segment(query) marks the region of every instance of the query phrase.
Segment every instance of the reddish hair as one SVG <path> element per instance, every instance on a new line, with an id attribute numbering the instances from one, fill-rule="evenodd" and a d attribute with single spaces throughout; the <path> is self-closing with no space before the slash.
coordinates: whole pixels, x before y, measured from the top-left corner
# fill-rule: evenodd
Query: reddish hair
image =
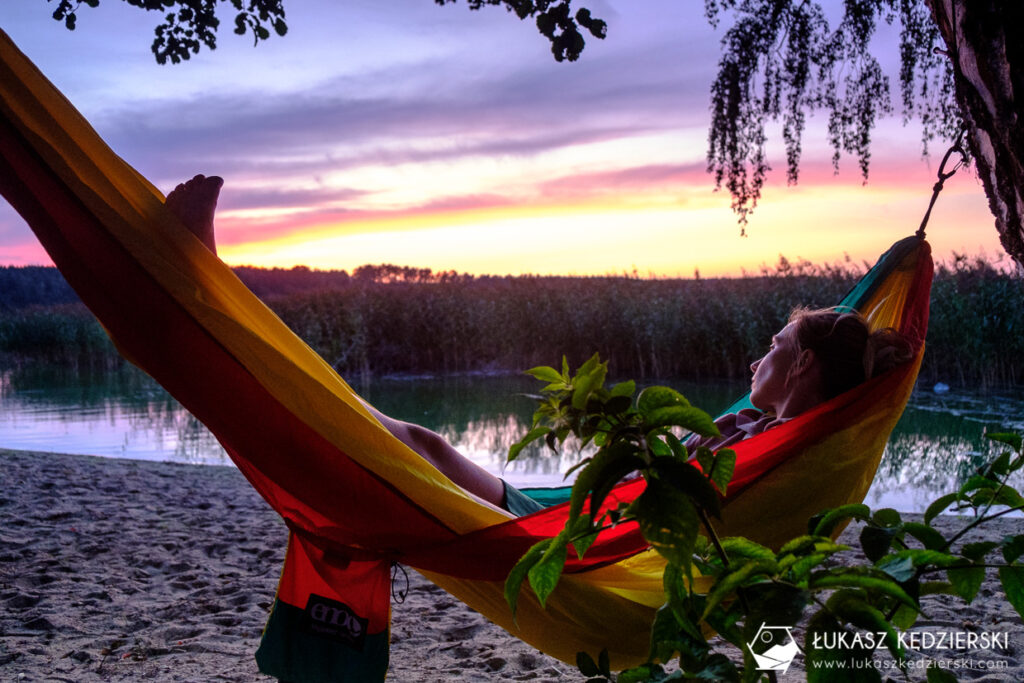
<path id="1" fill-rule="evenodd" d="M 908 360 L 913 356 L 911 344 L 897 330 L 886 328 L 871 332 L 867 320 L 858 312 L 841 312 L 830 309 L 817 310 L 798 308 L 791 313 L 789 322 L 794 324 L 798 351 L 811 350 L 822 370 L 822 391 L 825 399 L 830 399 Z"/>

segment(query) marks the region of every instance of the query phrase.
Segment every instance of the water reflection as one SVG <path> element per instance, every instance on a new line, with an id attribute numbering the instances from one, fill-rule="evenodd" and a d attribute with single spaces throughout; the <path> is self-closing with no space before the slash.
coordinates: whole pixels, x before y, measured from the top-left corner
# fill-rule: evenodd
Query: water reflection
<path id="1" fill-rule="evenodd" d="M 114 373 L 84 374 L 37 367 L 26 370 L 0 370 L 0 447 L 31 450 L 204 464 L 229 464 L 224 451 L 208 431 L 150 379 L 132 367 Z M 474 461 L 520 486 L 561 484 L 562 474 L 580 457 L 570 449 L 555 456 L 538 444 L 506 468 L 503 462 L 509 446 L 528 430 L 534 402 L 522 394 L 536 389 L 534 380 L 521 376 L 466 376 L 462 377 L 382 379 L 356 389 L 383 412 L 437 430 Z M 917 393 L 893 434 L 866 502 L 873 507 L 889 506 L 905 511 L 922 511 L 932 499 L 956 487 L 985 462 L 999 453 L 999 446 L 981 437 L 985 428 L 1024 430 L 1024 394 L 977 397 Z M 713 413 L 724 410 L 745 387 L 735 383 L 675 383 L 692 401 Z"/>
<path id="2" fill-rule="evenodd" d="M 938 394 L 928 391 L 917 391 L 893 433 L 866 501 L 872 507 L 894 507 L 901 510 L 924 510 L 932 500 L 942 494 L 953 490 L 1003 450 L 1003 446 L 984 437 L 984 431 L 1024 431 L 1024 396 L 1009 394 L 982 397 L 961 395 Z M 1019 473 L 1009 481 L 1018 488 L 1024 484 L 1024 477 Z"/>
<path id="3" fill-rule="evenodd" d="M 199 421 L 186 411 L 153 381 L 133 368 L 101 373 L 76 373 L 63 369 L 37 366 L 29 369 L 0 371 L 0 447 L 59 453 L 83 454 L 150 460 L 163 460 L 199 464 L 228 464 L 229 460 L 218 442 Z"/>

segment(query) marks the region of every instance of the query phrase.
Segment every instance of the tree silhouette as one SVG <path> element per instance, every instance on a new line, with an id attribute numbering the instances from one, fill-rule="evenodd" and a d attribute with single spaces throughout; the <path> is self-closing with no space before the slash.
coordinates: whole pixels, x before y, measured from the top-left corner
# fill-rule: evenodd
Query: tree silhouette
<path id="1" fill-rule="evenodd" d="M 221 24 L 215 13 L 220 6 L 229 6 L 234 13 L 234 33 L 241 35 L 251 34 L 256 44 L 271 37 L 271 30 L 283 37 L 287 31 L 283 0 L 120 0 L 134 7 L 163 13 L 163 21 L 156 26 L 152 52 L 160 64 L 187 60 L 204 46 L 215 50 L 217 30 Z M 605 22 L 592 16 L 588 8 L 580 8 L 573 14 L 570 0 L 465 0 L 470 9 L 477 10 L 486 5 L 503 6 L 521 19 L 534 18 L 539 32 L 550 40 L 553 56 L 559 61 L 576 61 L 585 45 L 581 27 L 597 38 L 604 38 L 607 27 Z M 69 30 L 74 30 L 77 23 L 77 11 L 83 5 L 92 8 L 98 7 L 100 0 L 59 0 L 52 18 L 64 23 Z M 438 5 L 453 3 L 458 0 L 433 0 Z"/>
<path id="2" fill-rule="evenodd" d="M 718 186 L 726 186 L 742 223 L 756 205 L 769 166 L 765 156 L 765 122 L 781 120 L 787 155 L 788 181 L 797 181 L 805 117 L 809 111 L 824 110 L 828 115 L 828 134 L 836 164 L 842 151 L 856 155 L 864 177 L 868 172 L 872 130 L 879 115 L 890 112 L 889 82 L 869 48 L 870 40 L 880 22 L 900 25 L 900 80 L 904 119 L 916 117 L 922 122 L 924 145 L 938 136 L 952 142 L 964 137 L 986 192 L 1003 248 L 1024 268 L 1024 101 L 1014 96 L 1024 91 L 1024 44 L 1012 33 L 1024 20 L 1024 4 L 1017 0 L 846 0 L 838 20 L 829 24 L 825 3 L 800 0 L 705 0 L 706 17 L 715 25 L 726 12 L 734 22 L 724 35 L 718 75 L 712 87 L 712 120 L 709 136 L 708 166 Z"/>

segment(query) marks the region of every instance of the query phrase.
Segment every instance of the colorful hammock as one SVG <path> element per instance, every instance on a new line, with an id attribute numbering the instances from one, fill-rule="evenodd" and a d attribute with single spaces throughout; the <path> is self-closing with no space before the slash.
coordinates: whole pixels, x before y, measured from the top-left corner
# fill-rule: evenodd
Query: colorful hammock
<path id="1" fill-rule="evenodd" d="M 559 531 L 566 516 L 564 504 L 518 520 L 459 488 L 380 426 L 341 378 L 238 281 L 235 276 L 165 209 L 161 194 L 106 146 L 79 113 L 0 31 L 0 191 L 31 226 L 53 260 L 126 357 L 149 373 L 215 434 L 243 474 L 286 522 L 290 531 L 285 568 L 257 660 L 262 671 L 287 680 L 380 680 L 387 669 L 391 563 L 398 561 L 410 565 L 518 637 L 567 662 L 579 651 L 609 650 L 615 668 L 640 662 L 647 656 L 649 627 L 662 598 L 662 559 L 649 550 L 634 526 L 626 523 L 603 535 L 582 560 L 570 558 L 563 578 L 544 609 L 524 590 L 515 625 L 502 595 L 504 576 L 530 545 Z M 874 326 L 894 326 L 915 340 L 917 359 L 738 446 L 736 475 L 726 505 L 724 534 L 743 535 L 771 545 L 804 532 L 806 520 L 821 509 L 864 499 L 888 437 L 912 389 L 923 350 L 932 268 L 929 247 L 922 239 L 909 238 L 896 244 L 842 303 L 866 313 Z M 637 496 L 644 482 L 635 480 L 616 489 L 609 503 Z"/>

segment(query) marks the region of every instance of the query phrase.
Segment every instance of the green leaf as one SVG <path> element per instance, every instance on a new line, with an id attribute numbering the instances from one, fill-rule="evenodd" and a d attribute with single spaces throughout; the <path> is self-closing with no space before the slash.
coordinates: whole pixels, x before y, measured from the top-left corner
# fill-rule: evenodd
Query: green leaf
<path id="1" fill-rule="evenodd" d="M 971 492 L 981 490 L 990 490 L 995 489 L 999 486 L 999 482 L 991 478 L 979 475 L 972 475 L 967 480 L 960 488 L 959 492 L 961 496 L 965 495 Z"/>
<path id="2" fill-rule="evenodd" d="M 1021 434 L 1005 432 L 998 432 L 994 433 L 985 433 L 985 437 L 991 440 L 1009 445 L 1016 451 L 1021 454 L 1022 450 L 1022 443 L 1024 443 Z"/>
<path id="3" fill-rule="evenodd" d="M 577 369 L 575 377 L 580 378 L 591 374 L 598 370 L 599 366 L 601 365 L 600 361 L 599 354 L 595 353 Z"/>
<path id="4" fill-rule="evenodd" d="M 564 386 L 563 376 L 558 371 L 551 367 L 547 366 L 538 366 L 525 371 L 525 373 L 540 381 L 547 382 L 553 384 L 560 384 Z"/>
<path id="5" fill-rule="evenodd" d="M 981 566 L 969 567 L 947 570 L 947 576 L 957 594 L 968 603 L 971 603 L 976 596 L 985 578 L 985 568 Z"/>
<path id="6" fill-rule="evenodd" d="M 592 492 L 590 498 L 590 513 L 591 517 L 596 515 L 610 492 L 622 478 L 646 466 L 645 462 L 636 455 L 623 455 L 612 460 L 597 473 L 591 488 Z M 612 445 L 609 450 L 621 446 L 625 451 L 632 445 L 621 441 Z"/>
<path id="7" fill-rule="evenodd" d="M 695 452 L 695 458 L 702 471 L 706 474 L 712 470 L 714 465 L 714 454 L 707 446 L 699 446 Z"/>
<path id="8" fill-rule="evenodd" d="M 885 644 L 893 656 L 897 661 L 905 659 L 905 653 L 895 630 L 892 625 L 880 611 L 867 603 L 857 591 L 841 590 L 833 594 L 826 603 L 828 607 L 836 616 L 858 627 L 866 630 L 870 633 L 880 632 L 885 634 Z"/>
<path id="9" fill-rule="evenodd" d="M 888 554 L 892 541 L 895 536 L 895 529 L 881 528 L 876 526 L 866 525 L 862 530 L 859 538 L 861 546 L 865 555 L 870 561 L 875 562 Z"/>
<path id="10" fill-rule="evenodd" d="M 950 504 L 960 499 L 960 494 L 956 493 L 951 493 L 942 496 L 931 503 L 928 507 L 924 515 L 924 523 L 930 525 L 931 520 L 940 514 L 948 508 Z"/>
<path id="11" fill-rule="evenodd" d="M 573 525 L 570 536 L 572 540 L 571 543 L 576 553 L 578 558 L 582 559 L 586 552 L 596 539 L 598 535 L 598 531 L 594 530 L 590 520 L 590 516 L 579 517 Z"/>
<path id="12" fill-rule="evenodd" d="M 931 595 L 957 595 L 951 583 L 947 581 L 929 581 L 920 583 L 920 596 Z"/>
<path id="13" fill-rule="evenodd" d="M 545 539 L 533 545 L 514 566 L 506 579 L 504 590 L 504 596 L 515 618 L 518 599 L 522 583 L 529 571 L 542 557 L 553 539 Z"/>
<path id="14" fill-rule="evenodd" d="M 776 558 L 775 553 L 767 547 L 742 537 L 728 537 L 720 540 L 722 547 L 731 562 L 735 560 L 762 560 L 766 562 L 774 562 Z"/>
<path id="15" fill-rule="evenodd" d="M 1009 451 L 1005 451 L 987 466 L 986 470 L 986 474 L 991 474 L 997 477 L 1001 477 L 1009 473 L 1010 467 L 1010 459 L 1011 455 Z"/>
<path id="16" fill-rule="evenodd" d="M 745 619 L 745 636 L 747 641 L 751 640 L 760 624 L 764 623 L 776 626 L 792 626 L 800 621 L 805 607 L 809 603 L 810 593 L 790 584 L 765 582 L 747 586 L 744 590 L 745 599 L 749 608 L 749 612 Z"/>
<path id="17" fill-rule="evenodd" d="M 828 558 L 828 554 L 824 553 L 813 553 L 802 558 L 794 562 L 787 567 L 788 571 L 793 577 L 795 581 L 802 582 L 809 574 L 812 569 L 822 563 Z"/>
<path id="18" fill-rule="evenodd" d="M 640 683 L 663 680 L 663 669 L 659 664 L 646 663 L 638 666 L 627 669 L 619 673 L 616 679 L 617 683 Z"/>
<path id="19" fill-rule="evenodd" d="M 592 393 L 603 385 L 607 371 L 607 364 L 600 364 L 581 376 L 578 373 L 578 378 L 574 382 L 575 387 L 572 398 L 572 407 L 578 410 L 584 410 Z M 580 373 L 583 373 L 582 367 Z"/>
<path id="20" fill-rule="evenodd" d="M 692 499 L 700 507 L 716 518 L 721 518 L 721 504 L 719 494 L 697 468 L 687 462 L 681 461 L 672 457 L 655 457 L 651 463 L 651 469 L 656 472 L 658 478 Z"/>
<path id="21" fill-rule="evenodd" d="M 695 508 L 690 499 L 668 484 L 655 479 L 648 482 L 648 486 L 632 505 L 633 512 L 637 518 L 642 534 L 653 547 L 668 560 L 685 568 L 690 566 L 695 540 L 699 532 L 700 522 Z"/>
<path id="22" fill-rule="evenodd" d="M 1008 486 L 1000 486 L 996 488 L 983 488 L 977 491 L 972 497 L 972 503 L 979 507 L 987 504 L 1000 505 L 1010 507 L 1019 507 L 1024 501 L 1016 490 Z"/>
<path id="23" fill-rule="evenodd" d="M 887 595 L 912 608 L 918 609 L 918 605 L 894 579 L 889 576 L 875 572 L 870 573 L 858 571 L 854 568 L 838 568 L 814 573 L 811 577 L 810 584 L 812 588 L 858 588 Z"/>
<path id="24" fill-rule="evenodd" d="M 672 659 L 677 651 L 686 647 L 683 642 L 684 635 L 680 633 L 680 628 L 672 609 L 667 605 L 663 605 L 656 613 L 651 629 L 650 646 L 648 660 L 667 662 Z"/>
<path id="25" fill-rule="evenodd" d="M 1017 535 L 1013 536 L 1004 536 L 1002 543 L 1002 555 L 1007 563 L 1014 563 L 1024 552 L 1024 535 Z"/>
<path id="26" fill-rule="evenodd" d="M 637 406 L 639 411 L 646 415 L 651 411 L 660 408 L 674 406 L 690 406 L 690 402 L 682 394 L 675 390 L 664 386 L 652 386 L 644 389 L 637 398 Z"/>
<path id="27" fill-rule="evenodd" d="M 1007 599 L 1017 612 L 1019 616 L 1024 617 L 1024 567 L 1018 566 L 1004 566 L 999 568 L 998 573 Z"/>
<path id="28" fill-rule="evenodd" d="M 732 596 L 738 588 L 744 585 L 751 578 L 760 575 L 773 575 L 777 569 L 777 565 L 774 561 L 768 562 L 760 560 L 751 560 L 737 566 L 728 573 L 724 575 L 717 580 L 708 596 L 704 611 L 701 618 L 706 618 L 711 611 L 724 600 Z"/>
<path id="29" fill-rule="evenodd" d="M 695 673 L 694 678 L 700 681 L 717 681 L 735 682 L 739 681 L 739 674 L 735 665 L 723 654 L 716 653 L 708 657 L 705 666 Z"/>
<path id="30" fill-rule="evenodd" d="M 655 456 L 672 459 L 675 462 L 675 456 L 672 450 L 669 446 L 662 438 L 663 435 L 652 432 L 646 436 L 646 443 L 648 451 Z"/>
<path id="31" fill-rule="evenodd" d="M 600 672 L 592 657 L 587 653 L 582 651 L 577 653 L 576 658 L 576 664 L 579 671 L 584 675 L 588 677 L 595 677 L 600 675 Z"/>
<path id="32" fill-rule="evenodd" d="M 957 683 L 958 680 L 954 674 L 947 670 L 936 666 L 931 666 L 926 669 L 926 679 L 927 683 Z"/>
<path id="33" fill-rule="evenodd" d="M 725 608 L 721 606 L 715 607 L 708 615 L 704 621 L 706 625 L 711 627 L 718 636 L 737 647 L 742 647 L 745 643 L 742 632 L 736 625 L 743 617 L 741 606 L 735 602 Z M 703 607 L 705 600 L 695 600 L 695 611 L 699 612 Z"/>
<path id="34" fill-rule="evenodd" d="M 890 564 L 894 564 L 901 560 L 908 559 L 912 562 L 914 567 L 930 566 L 941 567 L 947 567 L 953 565 L 961 564 L 962 560 L 950 554 L 939 551 L 923 549 L 909 548 L 897 552 L 891 555 L 888 560 L 878 565 L 878 568 L 888 572 L 889 570 L 884 567 Z"/>
<path id="35" fill-rule="evenodd" d="M 913 522 L 908 522 L 903 525 L 904 531 L 921 542 L 925 549 L 932 550 L 944 550 L 947 546 L 947 542 L 943 535 L 932 527 L 924 524 Z"/>
<path id="36" fill-rule="evenodd" d="M 710 476 L 712 480 L 724 496 L 726 494 L 728 484 L 731 480 L 735 471 L 737 457 L 734 450 L 726 448 L 721 450 L 716 453 Z"/>
<path id="37" fill-rule="evenodd" d="M 611 387 L 610 392 L 611 396 L 616 397 L 625 396 L 631 399 L 636 390 L 636 383 L 632 380 L 622 382 L 618 383 Z"/>
<path id="38" fill-rule="evenodd" d="M 632 407 L 632 399 L 628 396 L 612 396 L 604 403 L 604 409 L 606 413 L 613 415 L 618 415 L 626 412 Z"/>
<path id="39" fill-rule="evenodd" d="M 825 542 L 831 543 L 831 540 L 821 536 L 805 535 L 790 540 L 781 547 L 778 553 L 779 556 L 790 553 L 803 554 L 814 551 L 818 543 Z"/>
<path id="40" fill-rule="evenodd" d="M 897 608 L 891 620 L 892 624 L 904 631 L 910 629 L 916 622 L 919 615 L 918 611 L 907 606 L 900 604 Z"/>
<path id="41" fill-rule="evenodd" d="M 546 605 L 546 600 L 557 585 L 567 558 L 567 545 L 556 538 L 539 559 L 527 572 L 528 579 L 542 607 Z"/>
<path id="42" fill-rule="evenodd" d="M 883 527 L 895 527 L 900 525 L 902 521 L 900 514 L 896 510 L 889 508 L 878 509 L 873 515 L 872 519 L 875 523 Z"/>
<path id="43" fill-rule="evenodd" d="M 535 427 L 528 432 L 521 440 L 510 447 L 507 459 L 508 463 L 514 461 L 525 447 L 534 441 L 547 435 L 551 430 L 547 427 Z"/>
<path id="44" fill-rule="evenodd" d="M 871 513 L 870 509 L 867 505 L 859 504 L 847 504 L 831 510 L 826 513 L 813 531 L 813 535 L 824 536 L 830 536 L 839 524 L 844 521 L 851 518 L 863 520 L 868 520 Z"/>
<path id="45" fill-rule="evenodd" d="M 909 580 L 914 576 L 916 572 L 912 558 L 908 557 L 893 557 L 886 562 L 877 565 L 877 568 L 890 576 L 896 581 L 901 582 L 905 582 Z"/>
<path id="46" fill-rule="evenodd" d="M 595 486 L 604 478 L 606 470 L 622 457 L 629 457 L 621 450 L 622 446 L 615 445 L 599 450 L 579 473 L 572 486 L 570 497 L 570 506 L 568 519 L 573 520 L 581 513 L 585 500 Z M 597 511 L 592 509 L 592 513 Z"/>
<path id="47" fill-rule="evenodd" d="M 818 525 L 825 517 L 829 510 L 823 510 L 811 516 L 808 521 L 807 528 L 807 534 L 813 534 Z"/>
<path id="48" fill-rule="evenodd" d="M 663 435 L 666 443 L 669 445 L 673 456 L 684 461 L 689 459 L 689 455 L 686 449 L 678 439 L 670 432 L 668 432 Z"/>
<path id="49" fill-rule="evenodd" d="M 592 462 L 592 458 L 585 458 L 569 468 L 563 476 L 563 481 L 569 478 L 570 475 L 578 469 L 585 467 Z"/>
<path id="50" fill-rule="evenodd" d="M 703 657 L 708 648 L 704 634 L 697 623 L 698 615 L 692 607 L 703 597 L 697 595 L 693 601 L 689 600 L 689 583 L 680 566 L 676 564 L 668 563 L 663 573 L 663 585 L 667 600 L 667 604 L 683 634 L 690 639 L 686 642 L 691 642 L 690 654 L 696 657 Z M 696 653 L 695 648 L 701 651 Z M 681 654 L 688 654 L 681 651 Z"/>
<path id="51" fill-rule="evenodd" d="M 598 665 L 599 671 L 605 676 L 610 678 L 612 674 L 610 667 L 610 656 L 607 648 L 604 648 L 599 654 Z"/>
<path id="52" fill-rule="evenodd" d="M 702 436 L 719 436 L 720 432 L 712 417 L 697 407 L 676 405 L 656 408 L 649 411 L 646 415 L 648 428 L 653 428 L 669 426 L 678 426 Z"/>
<path id="53" fill-rule="evenodd" d="M 989 541 L 976 542 L 965 544 L 961 550 L 961 554 L 968 559 L 974 562 L 980 561 L 990 552 L 994 549 L 999 546 L 999 542 Z M 1007 559 L 1008 563 L 1017 558 Z"/>

